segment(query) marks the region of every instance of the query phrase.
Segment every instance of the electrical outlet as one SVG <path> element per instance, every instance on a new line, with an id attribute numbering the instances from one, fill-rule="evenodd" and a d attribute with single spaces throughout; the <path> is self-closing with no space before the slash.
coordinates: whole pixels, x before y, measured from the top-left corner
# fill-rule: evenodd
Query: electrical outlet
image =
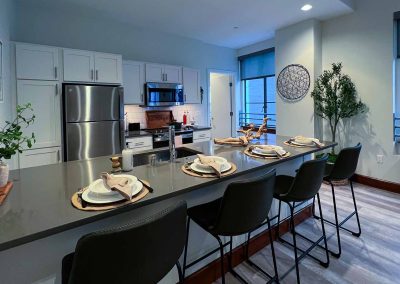
<path id="1" fill-rule="evenodd" d="M 379 164 L 383 164 L 383 155 L 377 155 L 377 163 Z"/>

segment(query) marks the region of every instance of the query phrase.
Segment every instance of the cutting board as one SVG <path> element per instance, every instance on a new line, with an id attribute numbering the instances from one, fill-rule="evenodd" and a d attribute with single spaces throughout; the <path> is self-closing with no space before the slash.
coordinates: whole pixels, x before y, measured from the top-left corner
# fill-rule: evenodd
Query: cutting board
<path id="1" fill-rule="evenodd" d="M 146 118 L 147 128 L 152 129 L 166 127 L 170 123 L 173 121 L 173 115 L 171 110 L 154 110 L 150 111 L 146 111 Z"/>

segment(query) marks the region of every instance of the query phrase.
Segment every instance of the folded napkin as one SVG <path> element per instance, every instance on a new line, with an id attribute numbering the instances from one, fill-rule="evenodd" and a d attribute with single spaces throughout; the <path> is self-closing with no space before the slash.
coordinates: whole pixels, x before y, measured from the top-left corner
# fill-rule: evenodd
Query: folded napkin
<path id="1" fill-rule="evenodd" d="M 101 177 L 106 187 L 107 187 L 114 191 L 118 191 L 126 200 L 131 200 L 132 197 L 133 187 L 129 185 L 129 180 L 127 179 L 128 178 L 109 175 L 109 174 L 105 172 L 101 174 Z"/>
<path id="2" fill-rule="evenodd" d="M 221 164 L 215 162 L 214 158 L 200 154 L 197 155 L 199 159 L 202 164 L 210 166 L 214 171 L 217 176 L 220 177 L 221 177 Z"/>
<path id="3" fill-rule="evenodd" d="M 315 146 L 319 148 L 324 146 L 325 145 L 318 140 L 320 139 L 314 138 L 307 138 L 303 136 L 297 136 L 293 138 L 292 138 L 287 141 L 287 143 L 295 142 L 297 138 L 298 139 L 304 138 L 309 139 L 313 142 Z"/>

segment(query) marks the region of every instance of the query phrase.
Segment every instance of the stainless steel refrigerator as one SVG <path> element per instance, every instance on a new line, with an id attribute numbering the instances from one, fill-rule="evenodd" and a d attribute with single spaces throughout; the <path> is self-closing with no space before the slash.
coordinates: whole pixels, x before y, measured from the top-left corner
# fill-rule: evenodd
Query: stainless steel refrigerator
<path id="1" fill-rule="evenodd" d="M 76 85 L 71 85 L 65 84 L 63 87 L 63 141 L 64 161 L 68 161 L 79 160 L 121 153 L 124 143 L 124 126 L 123 91 L 122 87 L 110 86 Z"/>

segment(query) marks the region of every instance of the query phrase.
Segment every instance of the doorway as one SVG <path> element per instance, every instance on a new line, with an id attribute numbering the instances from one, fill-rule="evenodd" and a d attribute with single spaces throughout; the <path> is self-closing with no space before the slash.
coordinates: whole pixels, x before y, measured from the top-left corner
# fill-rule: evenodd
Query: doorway
<path id="1" fill-rule="evenodd" d="M 232 72 L 216 71 L 209 71 L 210 101 L 210 118 L 212 130 L 212 138 L 222 138 L 231 137 L 233 134 L 234 114 L 233 110 L 234 98 L 234 75 Z"/>

